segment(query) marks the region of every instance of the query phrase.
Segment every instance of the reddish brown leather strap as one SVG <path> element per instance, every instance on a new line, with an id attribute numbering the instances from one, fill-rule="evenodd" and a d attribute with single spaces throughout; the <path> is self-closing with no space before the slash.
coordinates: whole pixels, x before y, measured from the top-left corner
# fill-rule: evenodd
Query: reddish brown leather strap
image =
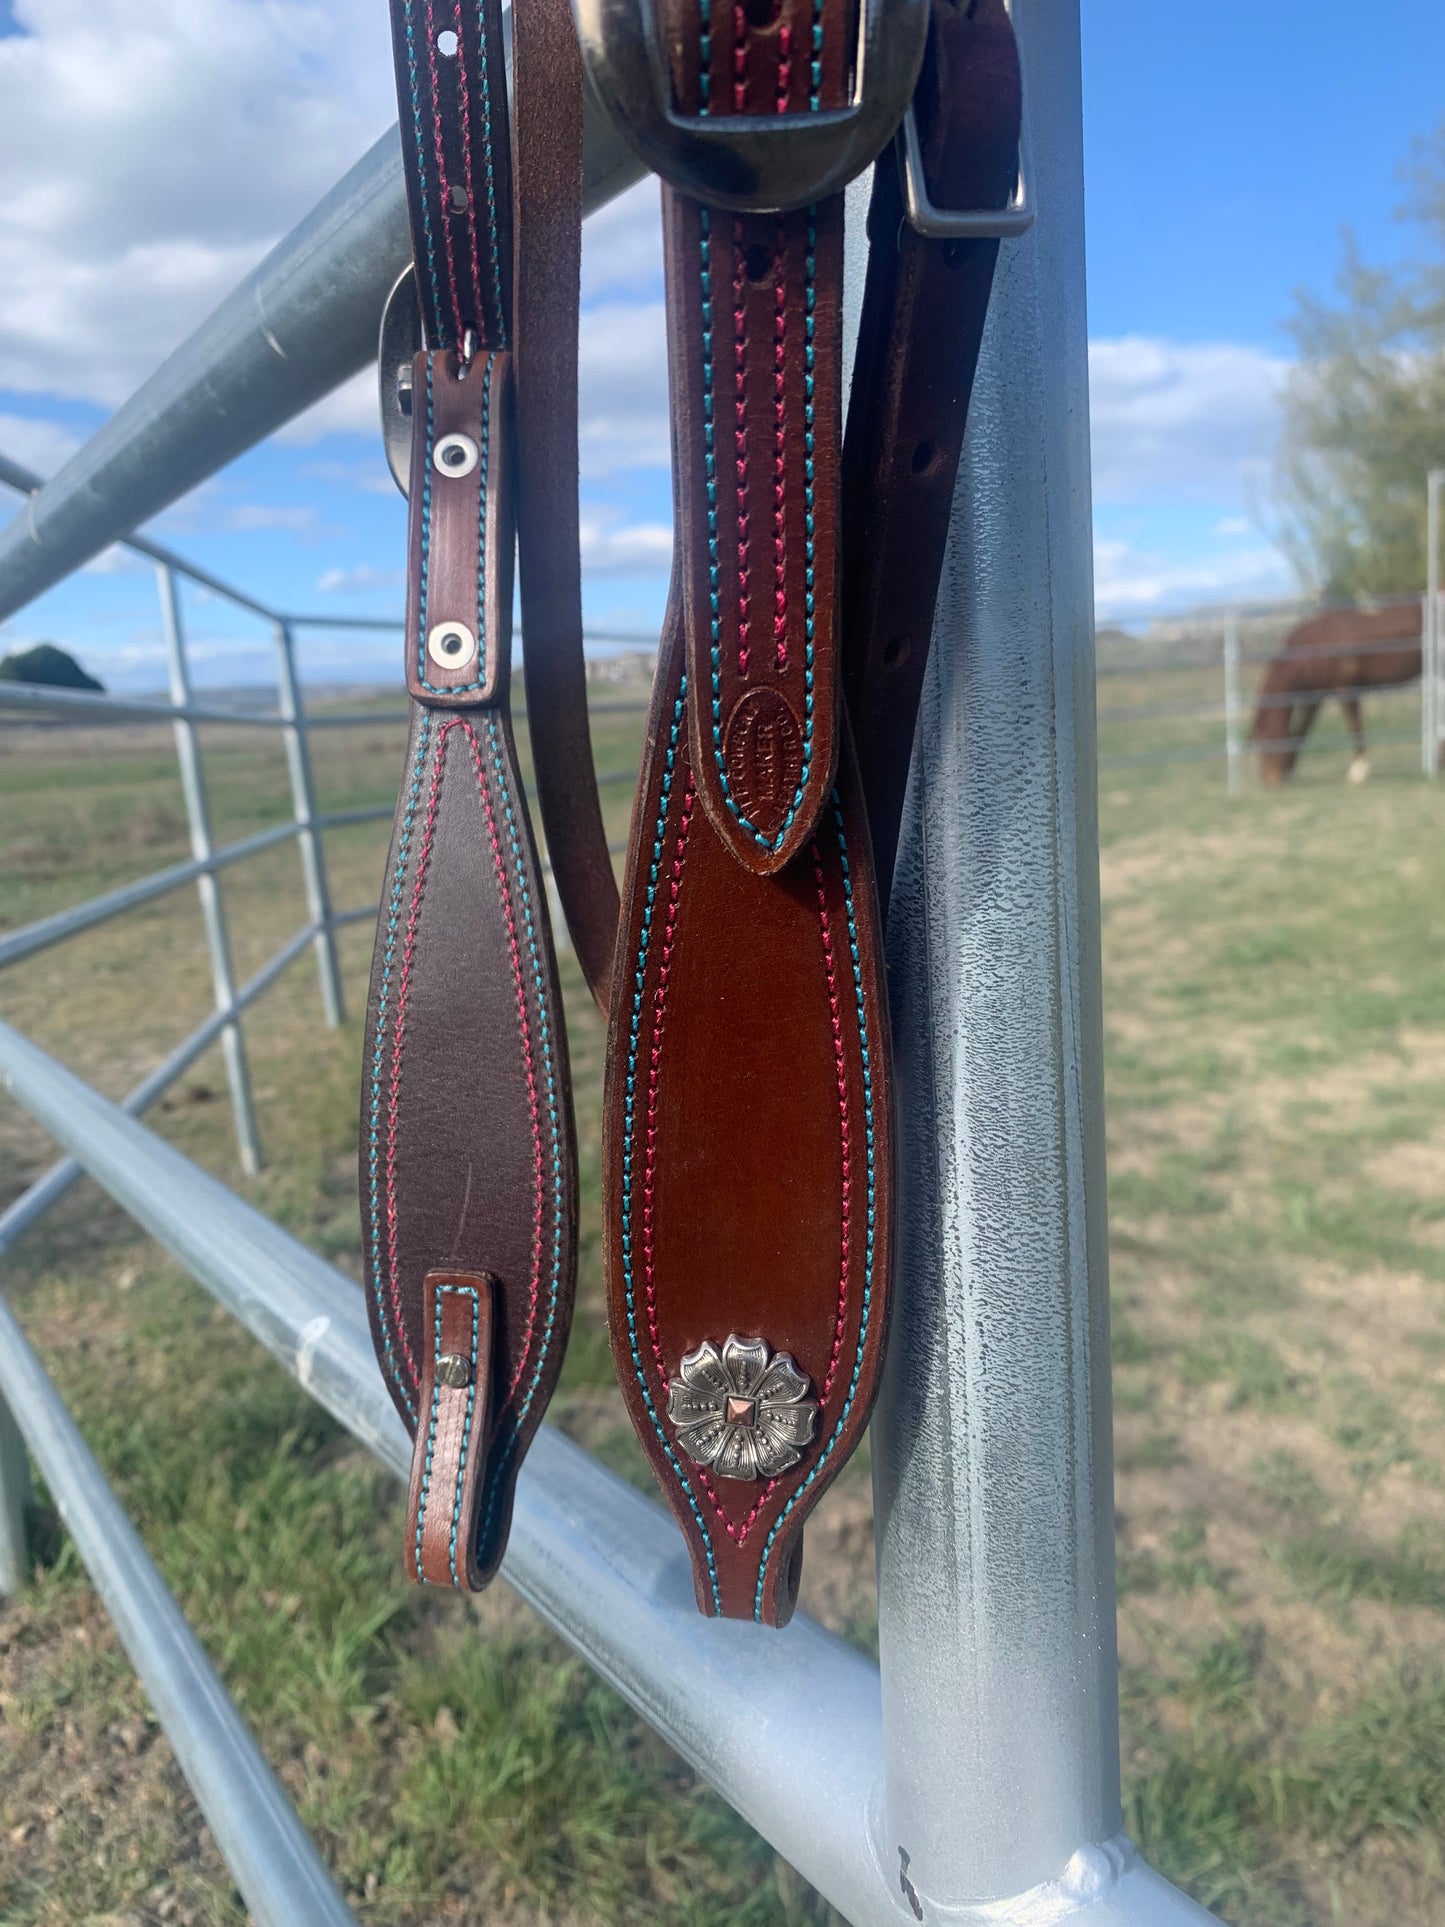
<path id="1" fill-rule="evenodd" d="M 422 1313 L 433 1337 L 425 1352 L 419 1391 L 419 1427 L 409 1483 L 407 1561 L 409 1576 L 419 1583 L 475 1588 L 484 1581 L 477 1564 L 476 1535 L 470 1528 L 477 1516 L 483 1454 L 474 1447 L 490 1430 L 490 1375 L 487 1369 L 492 1347 L 493 1292 L 496 1282 L 490 1275 L 438 1270 L 426 1274 Z"/>
<path id="2" fill-rule="evenodd" d="M 877 166 L 869 220 L 870 248 L 860 331 L 854 366 L 843 463 L 844 679 L 867 803 L 880 902 L 886 912 L 920 697 L 962 446 L 999 243 L 990 239 L 927 239 L 904 220 L 898 166 L 887 154 Z M 1002 209 L 1016 185 L 1021 105 L 1018 53 L 1004 0 L 975 0 L 967 8 L 933 0 L 928 53 L 914 101 L 925 174 L 934 204 L 949 208 Z"/>
<path id="3" fill-rule="evenodd" d="M 480 1586 L 494 1574 L 505 1548 L 517 1471 L 557 1377 L 570 1318 L 575 1276 L 576 1172 L 565 1032 L 544 894 L 526 810 L 509 715 L 513 545 L 513 379 L 508 125 L 498 0 L 473 8 L 393 0 L 393 32 L 424 344 L 414 366 L 406 670 L 413 701 L 407 760 L 390 853 L 368 1005 L 362 1097 L 362 1166 L 368 1306 L 376 1349 L 393 1397 L 415 1440 L 406 1542 L 412 1576 L 433 1583 Z"/>
<path id="4" fill-rule="evenodd" d="M 685 603 L 692 759 L 700 799 L 724 845 L 759 875 L 779 872 L 807 846 L 827 806 L 836 766 L 839 687 L 836 530 L 840 445 L 842 198 L 787 214 L 727 214 L 668 188 L 663 197 L 669 252 L 669 333 L 677 459 L 679 568 Z M 679 107 L 705 113 L 801 115 L 842 104 L 848 92 L 848 7 L 784 0 L 762 25 L 751 7 L 676 8 L 676 83 Z"/>
<path id="5" fill-rule="evenodd" d="M 524 619 L 524 667 L 536 789 L 552 870 L 582 974 L 600 1007 L 606 1011 L 619 914 L 618 893 L 593 771 L 583 642 L 578 513 L 578 335 L 582 202 L 582 68 L 568 0 L 526 0 L 514 10 L 516 184 L 515 285 L 519 570 Z"/>
<path id="6" fill-rule="evenodd" d="M 691 1549 L 698 1606 L 706 1613 L 785 1625 L 796 1603 L 803 1518 L 847 1460 L 867 1421 L 886 1332 L 892 1228 L 890 1058 L 879 935 L 854 760 L 845 735 L 837 784 L 810 844 L 782 875 L 761 878 L 738 863 L 700 804 L 689 739 L 681 616 L 675 602 L 664 635 L 628 868 L 609 1050 L 604 1155 L 610 1324 L 614 1356 L 630 1416 Z"/>
<path id="7" fill-rule="evenodd" d="M 664 202 L 677 513 L 676 561 L 624 891 L 608 1060 L 604 1159 L 609 1307 L 614 1354 L 633 1423 L 690 1545 L 697 1598 L 703 1612 L 785 1625 L 797 1599 L 803 1519 L 857 1444 L 871 1405 L 886 1330 L 891 1250 L 890 1064 L 876 900 L 852 747 L 838 707 L 837 562 L 841 202 L 781 215 L 722 215 L 668 188 Z M 851 29 L 847 5 L 786 0 L 762 28 L 741 8 L 716 10 L 707 42 L 695 10 L 669 37 L 687 50 L 678 68 L 679 105 L 696 110 L 805 113 L 843 98 Z"/>

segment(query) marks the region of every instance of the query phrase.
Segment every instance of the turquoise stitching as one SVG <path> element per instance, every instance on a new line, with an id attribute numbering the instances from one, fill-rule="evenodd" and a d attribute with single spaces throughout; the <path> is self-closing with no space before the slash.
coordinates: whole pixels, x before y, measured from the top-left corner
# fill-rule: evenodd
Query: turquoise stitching
<path id="1" fill-rule="evenodd" d="M 408 1392 L 395 1357 L 382 1294 L 381 1215 L 379 1193 L 381 1066 L 395 946 L 400 918 L 400 904 L 431 727 L 430 715 L 423 713 L 410 791 L 407 798 L 387 920 L 376 1030 L 373 1044 L 369 1141 L 369 1183 L 372 1236 L 372 1281 L 392 1384 L 398 1385 L 411 1417 L 416 1418 L 415 1403 Z"/>
<path id="2" fill-rule="evenodd" d="M 480 65 L 484 152 L 488 207 L 488 235 L 493 276 L 494 303 L 498 325 L 498 347 L 507 348 L 507 318 L 503 309 L 494 174 L 485 4 L 478 4 L 478 31 L 480 47 Z"/>
<path id="3" fill-rule="evenodd" d="M 422 215 L 427 254 L 427 260 L 439 341 L 445 344 L 445 327 L 429 207 L 424 142 L 417 71 L 412 0 L 407 0 L 405 13 L 408 69 L 413 112 Z"/>
<path id="4" fill-rule="evenodd" d="M 700 207 L 704 454 L 707 498 L 712 730 L 714 757 L 726 808 L 761 849 L 775 853 L 787 838 L 803 801 L 811 773 L 815 704 L 814 682 L 815 638 L 815 285 L 817 209 L 807 209 L 805 352 L 805 602 L 804 696 L 805 714 L 803 761 L 796 791 L 780 829 L 770 838 L 758 829 L 738 805 L 732 793 L 723 752 L 721 705 L 721 578 L 717 499 L 711 270 L 711 228 L 709 208 Z"/>
<path id="5" fill-rule="evenodd" d="M 434 1379 L 424 1470 L 420 1490 L 415 1537 L 415 1563 L 418 1582 L 425 1583 L 422 1565 L 422 1545 L 423 1527 L 428 1500 L 441 1387 L 440 1380 Z M 434 1359 L 441 1349 L 442 1298 L 439 1292 L 436 1299 L 434 1322 Z"/>
<path id="6" fill-rule="evenodd" d="M 443 1294 L 464 1295 L 471 1299 L 472 1329 L 470 1350 L 471 1370 L 467 1406 L 460 1449 L 449 1549 L 449 1569 L 456 1584 L 463 1583 L 456 1569 L 456 1553 L 470 1434 L 475 1404 L 478 1375 L 479 1297 L 475 1288 L 467 1286 L 443 1286 L 438 1293 L 438 1305 Z M 437 1346 L 440 1346 L 440 1311 L 438 1311 L 437 1328 Z M 418 1533 L 418 1570 L 420 1574 L 420 1523 Z"/>
<path id="7" fill-rule="evenodd" d="M 629 1342 L 634 1369 L 650 1419 L 666 1457 L 682 1487 L 703 1540 L 715 1614 L 722 1615 L 720 1592 L 711 1539 L 695 1496 L 661 1424 L 644 1375 L 637 1331 L 631 1236 L 632 1202 L 632 1156 L 637 1061 L 646 969 L 668 809 L 676 761 L 676 751 L 687 690 L 686 676 L 682 678 L 673 714 L 655 832 L 635 975 L 626 1069 L 621 1234 Z"/>
<path id="8" fill-rule="evenodd" d="M 517 878 L 537 1006 L 545 1076 L 550 1133 L 554 1221 L 551 1289 L 547 1320 L 538 1349 L 537 1362 L 529 1389 L 513 1421 L 495 1473 L 490 1475 L 491 1490 L 487 1510 L 478 1539 L 479 1547 L 486 1542 L 502 1487 L 522 1427 L 539 1386 L 554 1330 L 560 1289 L 563 1240 L 563 1194 L 560 1128 L 543 968 L 534 927 L 530 895 L 521 854 L 517 823 L 506 779 L 496 718 L 488 715 L 488 732 Z"/>
<path id="9" fill-rule="evenodd" d="M 428 354 L 426 389 L 426 455 L 423 482 L 417 675 L 419 685 L 434 695 L 449 696 L 480 690 L 486 686 L 485 585 L 486 520 L 488 488 L 491 387 L 494 359 L 489 356 L 484 379 L 479 458 L 478 539 L 478 598 L 477 621 L 479 675 L 474 681 L 463 685 L 437 686 L 425 674 L 431 525 L 431 495 L 435 429 L 433 367 L 435 352 Z"/>
<path id="10" fill-rule="evenodd" d="M 845 1404 L 825 1450 L 777 1519 L 763 1548 L 755 1597 L 755 1619 L 762 1624 L 762 1597 L 768 1562 L 774 1541 L 795 1505 L 821 1472 L 835 1448 L 848 1419 L 857 1391 L 869 1327 L 875 1251 L 876 1211 L 875 1138 L 871 1062 L 851 877 L 842 812 L 835 788 L 832 799 L 844 889 L 863 1069 L 867 1178 L 865 1277 L 858 1347 Z"/>

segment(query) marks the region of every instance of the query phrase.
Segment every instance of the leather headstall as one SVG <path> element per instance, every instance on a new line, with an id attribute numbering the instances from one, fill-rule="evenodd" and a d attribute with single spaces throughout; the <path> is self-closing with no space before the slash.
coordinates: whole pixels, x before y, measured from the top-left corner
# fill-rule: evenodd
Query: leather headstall
<path id="1" fill-rule="evenodd" d="M 609 1313 L 614 1354 L 631 1419 L 690 1547 L 697 1600 L 704 1613 L 785 1625 L 797 1600 L 804 1520 L 860 1440 L 875 1395 L 887 1329 L 893 1248 L 892 1083 L 879 895 L 864 795 L 878 795 L 892 851 L 966 410 L 997 244 L 963 252 L 902 233 L 898 169 L 888 154 L 877 167 L 865 327 L 844 449 L 842 394 L 843 179 L 801 202 L 779 193 L 766 159 L 795 131 L 846 124 L 858 84 L 859 17 L 847 0 L 653 0 L 654 40 L 668 52 L 673 98 L 639 146 L 662 172 L 676 515 L 674 565 L 624 885 L 607 1069 L 604 1162 Z M 901 2 L 883 36 L 905 83 L 859 168 L 896 129 L 923 61 L 918 127 L 939 191 L 1009 197 L 1017 167 L 1018 83 L 1003 0 Z M 606 45 L 609 7 L 578 6 L 584 52 L 604 103 L 618 47 Z M 987 43 L 1008 97 L 1000 113 L 975 53 Z M 865 0 L 870 35 L 889 8 Z M 656 157 L 676 129 L 676 166 Z"/>
<path id="2" fill-rule="evenodd" d="M 559 725 L 575 761 L 579 707 L 585 777 L 571 786 L 583 857 L 602 840 L 587 740 L 576 557 L 576 235 L 581 219 L 581 71 L 565 0 L 533 0 L 517 10 L 517 215 L 500 1 L 392 0 L 391 17 L 414 255 L 413 288 L 394 295 L 419 309 L 420 347 L 410 368 L 409 554 L 405 668 L 412 720 L 371 976 L 362 1091 L 361 1174 L 368 1310 L 379 1361 L 414 1443 L 405 1544 L 407 1568 L 418 1582 L 478 1588 L 496 1572 L 508 1535 L 516 1474 L 557 1378 L 573 1305 L 576 1241 L 576 1161 L 565 1029 L 547 910 L 509 716 L 515 498 L 522 503 L 522 585 L 537 601 L 537 673 L 572 690 Z M 611 951 L 603 888 L 603 940 L 591 946 L 592 971 L 604 984 Z M 561 408 L 544 398 L 560 382 Z"/>

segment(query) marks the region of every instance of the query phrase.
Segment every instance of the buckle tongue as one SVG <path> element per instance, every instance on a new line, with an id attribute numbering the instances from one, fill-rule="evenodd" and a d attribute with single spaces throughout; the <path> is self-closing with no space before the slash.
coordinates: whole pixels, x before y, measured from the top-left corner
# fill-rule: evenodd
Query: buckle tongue
<path id="1" fill-rule="evenodd" d="M 651 170 L 695 200 L 734 211 L 785 212 L 837 194 L 873 161 L 896 132 L 911 100 L 925 52 L 929 19 L 928 0 L 861 0 L 853 98 L 847 106 L 808 113 L 689 115 L 676 110 L 656 0 L 572 0 L 584 68 L 599 101 L 621 136 Z"/>

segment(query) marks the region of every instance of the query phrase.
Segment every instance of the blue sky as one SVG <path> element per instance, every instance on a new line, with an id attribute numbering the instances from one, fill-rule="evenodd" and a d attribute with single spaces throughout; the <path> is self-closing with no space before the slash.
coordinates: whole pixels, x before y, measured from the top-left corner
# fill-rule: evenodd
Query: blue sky
<path id="1" fill-rule="evenodd" d="M 1388 0 L 1365 12 L 1328 0 L 1219 0 L 1207 9 L 1161 0 L 1084 0 L 1086 157 L 1098 588 L 1102 612 L 1133 612 L 1288 590 L 1288 573 L 1268 538 L 1275 395 L 1292 349 L 1284 324 L 1295 287 L 1328 288 L 1347 224 L 1373 259 L 1392 259 L 1412 238 L 1391 217 L 1409 144 L 1445 116 L 1445 15 L 1422 0 Z M 0 447 L 47 473 L 154 367 L 395 117 L 383 0 L 0 0 Z M 402 599 L 403 511 L 380 458 L 370 380 L 355 383 L 160 517 L 156 532 L 221 575 L 292 608 L 350 614 L 395 613 Z M 667 429 L 654 194 L 640 189 L 588 225 L 584 295 L 584 560 L 589 618 L 598 627 L 647 629 L 661 613 L 668 553 Z M 154 686 L 161 676 L 155 591 L 147 574 L 110 557 L 0 628 L 0 649 L 53 635 L 114 684 Z M 267 639 L 199 597 L 188 608 L 202 682 L 231 683 L 267 673 Z M 309 644 L 309 673 L 325 678 L 393 674 L 395 645 L 330 635 Z"/>

